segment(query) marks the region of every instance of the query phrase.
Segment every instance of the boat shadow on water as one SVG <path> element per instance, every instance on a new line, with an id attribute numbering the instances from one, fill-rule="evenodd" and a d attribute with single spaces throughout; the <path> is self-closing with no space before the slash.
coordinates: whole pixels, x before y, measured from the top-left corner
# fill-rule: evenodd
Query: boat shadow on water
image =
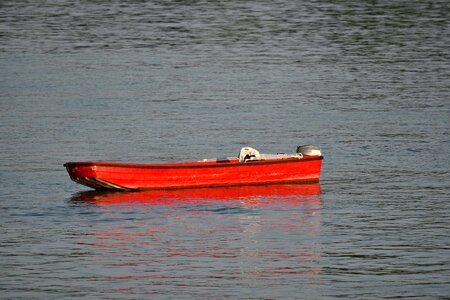
<path id="1" fill-rule="evenodd" d="M 281 184 L 250 186 L 218 187 L 214 188 L 199 188 L 164 190 L 154 190 L 123 192 L 101 191 L 85 191 L 74 194 L 71 198 L 72 203 L 99 205 L 116 205 L 121 204 L 156 205 L 205 204 L 218 201 L 223 202 L 234 202 L 238 201 L 244 205 L 261 206 L 277 203 L 288 203 L 292 205 L 308 202 L 321 202 L 321 190 L 319 182 L 312 184 Z"/>

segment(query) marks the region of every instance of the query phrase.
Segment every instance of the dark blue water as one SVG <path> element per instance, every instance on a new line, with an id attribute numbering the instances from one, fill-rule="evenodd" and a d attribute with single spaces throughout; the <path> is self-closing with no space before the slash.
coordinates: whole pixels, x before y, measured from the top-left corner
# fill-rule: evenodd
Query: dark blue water
<path id="1" fill-rule="evenodd" d="M 0 6 L 0 283 L 1 299 L 147 299 L 151 298 L 310 299 L 448 299 L 450 295 L 450 185 L 449 181 L 450 157 L 450 9 L 447 1 L 196 1 L 1 1 Z M 194 160 L 235 155 L 242 146 L 252 146 L 265 153 L 292 152 L 300 144 L 320 145 L 325 156 L 320 185 L 296 187 L 289 186 L 209 190 L 151 195 L 133 195 L 125 199 L 111 195 L 84 193 L 88 189 L 71 181 L 62 165 L 67 161 L 92 160 L 155 162 Z"/>

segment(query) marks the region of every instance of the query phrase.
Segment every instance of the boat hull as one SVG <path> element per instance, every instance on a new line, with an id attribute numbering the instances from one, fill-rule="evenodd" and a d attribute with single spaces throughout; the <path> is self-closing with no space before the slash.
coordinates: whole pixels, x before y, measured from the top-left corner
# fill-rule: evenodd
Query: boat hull
<path id="1" fill-rule="evenodd" d="M 136 190 L 169 189 L 229 186 L 270 184 L 277 183 L 314 183 L 319 181 L 323 156 L 316 157 L 309 157 L 241 162 L 233 160 L 206 162 L 194 162 L 163 164 L 139 164 L 104 162 L 69 162 L 64 165 L 72 179 L 76 182 L 98 190 Z"/>

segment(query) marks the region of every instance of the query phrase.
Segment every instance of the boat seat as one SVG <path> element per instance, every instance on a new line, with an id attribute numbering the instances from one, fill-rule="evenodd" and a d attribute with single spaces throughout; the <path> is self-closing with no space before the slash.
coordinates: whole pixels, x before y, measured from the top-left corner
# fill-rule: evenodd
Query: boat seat
<path id="1" fill-rule="evenodd" d="M 261 155 L 259 151 L 253 148 L 249 147 L 242 147 L 239 154 L 239 160 L 240 162 L 244 162 L 248 160 L 259 160 L 261 159 Z"/>

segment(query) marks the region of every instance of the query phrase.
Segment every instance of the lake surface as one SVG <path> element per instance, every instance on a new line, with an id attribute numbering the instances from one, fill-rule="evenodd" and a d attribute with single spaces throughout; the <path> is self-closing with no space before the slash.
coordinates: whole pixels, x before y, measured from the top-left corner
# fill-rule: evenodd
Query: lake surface
<path id="1" fill-rule="evenodd" d="M 0 291 L 2 299 L 171 299 L 178 298 L 215 299 L 449 299 L 450 295 L 450 9 L 447 1 L 172 1 L 0 1 L 0 24 Z M 320 184 L 267 186 L 128 194 L 93 193 L 71 181 L 62 165 L 68 161 L 93 160 L 145 162 L 170 162 L 236 155 L 241 147 L 252 146 L 264 153 L 291 152 L 304 143 L 321 146 L 324 158 Z"/>

